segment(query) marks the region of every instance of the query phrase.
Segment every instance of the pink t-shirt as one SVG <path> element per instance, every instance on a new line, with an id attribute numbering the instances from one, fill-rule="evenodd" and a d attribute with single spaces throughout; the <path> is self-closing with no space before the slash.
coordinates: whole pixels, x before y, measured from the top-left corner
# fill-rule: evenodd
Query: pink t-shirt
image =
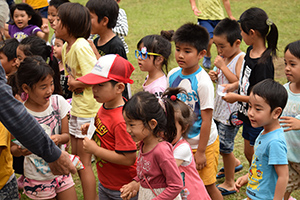
<path id="1" fill-rule="evenodd" d="M 166 189 L 154 199 L 173 199 L 179 194 L 182 189 L 183 184 L 178 167 L 177 166 L 174 158 L 171 144 L 165 141 L 158 143 L 150 152 L 144 153 L 142 151 L 144 143 L 142 141 L 141 144 L 137 164 L 137 175 L 134 179 L 140 183 L 143 188 L 150 188 L 145 180 L 146 177 L 152 189 L 162 188 Z"/>
<path id="2" fill-rule="evenodd" d="M 165 75 L 163 75 L 163 76 L 157 79 L 148 85 L 145 85 L 146 82 L 148 78 L 148 76 L 147 76 L 143 85 L 143 89 L 144 91 L 148 91 L 150 93 L 155 94 L 156 97 L 161 97 L 161 96 L 166 89 L 167 87 L 167 79 Z"/>
<path id="3" fill-rule="evenodd" d="M 175 159 L 182 160 L 183 160 L 183 162 L 179 167 L 180 172 L 183 180 L 184 186 L 183 190 L 181 191 L 181 195 L 182 199 L 189 200 L 211 200 L 211 199 L 206 190 L 205 186 L 198 173 L 196 169 L 196 167 L 193 155 L 191 148 L 189 144 L 185 139 L 181 138 L 175 145 L 173 148 L 174 155 Z"/>

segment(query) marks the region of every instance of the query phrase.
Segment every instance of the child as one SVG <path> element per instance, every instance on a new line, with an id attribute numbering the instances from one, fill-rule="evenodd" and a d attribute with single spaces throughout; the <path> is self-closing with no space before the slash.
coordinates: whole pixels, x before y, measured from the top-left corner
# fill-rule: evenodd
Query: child
<path id="1" fill-rule="evenodd" d="M 16 50 L 19 44 L 19 43 L 15 38 L 11 38 L 0 42 L 0 61 L 6 73 L 6 76 L 8 76 L 15 73 L 16 72 L 19 65 L 17 59 Z"/>
<path id="2" fill-rule="evenodd" d="M 58 15 L 54 24 L 56 37 L 60 38 L 66 41 L 62 50 L 62 60 L 65 70 L 65 75 L 68 76 L 68 89 L 73 92 L 72 99 L 72 106 L 70 114 L 70 130 L 71 138 L 72 154 L 78 155 L 86 168 L 78 172 L 81 180 L 83 190 L 84 198 L 94 200 L 97 198 L 96 191 L 96 182 L 91 164 L 91 155 L 83 151 L 83 140 L 86 135 L 82 135 L 81 129 L 81 125 L 88 123 L 93 119 L 100 106 L 93 97 L 92 89 L 90 85 L 87 85 L 77 80 L 76 79 L 90 72 L 97 61 L 92 49 L 86 39 L 89 37 L 91 28 L 90 14 L 87 8 L 77 3 L 64 3 L 58 7 Z"/>
<path id="3" fill-rule="evenodd" d="M 166 101 L 173 105 L 175 114 L 175 123 L 177 131 L 177 134 L 175 138 L 172 142 L 173 148 L 173 154 L 182 176 L 184 185 L 184 189 L 181 191 L 181 195 L 182 199 L 209 200 L 211 199 L 208 194 L 206 190 L 203 182 L 199 176 L 198 172 L 197 172 L 193 154 L 191 148 L 189 144 L 185 139 L 190 128 L 193 124 L 194 120 L 194 116 L 193 112 L 190 107 L 176 97 L 181 93 L 185 93 L 184 89 L 176 88 L 168 88 L 162 96 L 167 96 Z"/>
<path id="4" fill-rule="evenodd" d="M 89 0 L 86 5 L 90 12 L 91 17 L 91 21 L 92 27 L 91 34 L 98 34 L 99 36 L 92 42 L 90 42 L 91 45 L 97 58 L 97 59 L 101 56 L 108 54 L 118 54 L 127 60 L 127 56 L 123 44 L 119 37 L 112 31 L 116 24 L 118 16 L 119 7 L 115 0 Z M 125 89 L 122 95 L 128 100 L 131 96 L 130 84 L 127 84 Z"/>
<path id="5" fill-rule="evenodd" d="M 167 81 L 166 76 L 162 68 L 165 67 L 166 74 L 168 71 L 168 60 L 171 53 L 171 43 L 166 39 L 159 35 L 148 35 L 143 38 L 138 42 L 137 46 L 138 50 L 135 51 L 135 55 L 138 60 L 138 64 L 142 72 L 147 70 L 148 74 L 143 85 L 143 90 L 155 94 L 155 96 L 159 98 L 165 90 L 167 85 Z"/>
<path id="6" fill-rule="evenodd" d="M 174 116 L 174 107 L 167 101 L 164 102 L 148 92 L 138 92 L 126 103 L 123 109 L 123 114 L 127 127 L 127 131 L 131 136 L 135 142 L 141 141 L 137 164 L 137 176 L 129 184 L 122 186 L 122 196 L 127 194 L 130 195 L 129 191 L 135 190 L 139 190 L 138 199 L 181 199 L 179 194 L 182 189 L 182 180 L 172 152 L 172 145 L 168 142 L 172 142 L 176 135 L 176 130 Z"/>
<path id="7" fill-rule="evenodd" d="M 54 89 L 53 82 L 53 77 L 54 73 L 50 66 L 39 56 L 34 56 L 32 57 L 27 57 L 21 64 L 17 74 L 18 85 L 22 90 L 28 94 L 28 98 L 24 104 L 28 112 L 35 117 L 35 118 L 44 129 L 48 135 L 55 143 L 57 145 L 66 144 L 69 140 L 68 119 L 67 114 L 71 106 L 66 102 L 62 96 L 56 95 L 52 95 Z M 30 153 L 28 150 L 21 149 L 20 146 L 14 145 L 11 148 L 12 153 L 16 156 L 23 155 L 27 151 L 24 162 L 24 192 L 29 198 L 36 199 L 52 199 L 56 197 L 59 199 L 77 199 L 76 193 L 73 180 L 71 174 L 67 175 L 56 176 L 51 173 L 49 166 L 42 158 Z"/>
<path id="8" fill-rule="evenodd" d="M 216 26 L 220 21 L 221 20 L 225 18 L 224 13 L 220 0 L 208 0 L 210 1 L 202 0 L 198 0 L 198 9 L 195 0 L 190 0 L 190 2 L 192 9 L 194 13 L 198 19 L 198 25 L 200 25 L 207 29 L 208 33 L 209 31 L 210 39 L 209 44 L 207 49 L 207 53 L 203 60 L 203 66 L 208 69 L 210 69 L 211 65 L 211 54 L 210 52 L 211 46 L 213 42 L 213 33 L 214 29 Z M 230 1 L 228 0 L 222 0 L 225 9 L 227 14 L 230 19 L 235 20 L 235 19 L 232 14 L 230 6 Z"/>
<path id="9" fill-rule="evenodd" d="M 284 85 L 288 93 L 288 99 L 287 104 L 283 112 L 280 123 L 282 123 L 285 133 L 285 137 L 287 145 L 287 156 L 289 163 L 289 180 L 284 198 L 286 200 L 288 200 L 292 191 L 299 189 L 299 180 L 300 173 L 299 169 L 300 163 L 299 154 L 300 156 L 299 147 L 299 129 L 300 131 L 299 122 L 299 112 L 300 114 L 299 105 L 300 101 L 299 97 L 300 89 L 299 85 L 300 79 L 299 73 L 300 65 L 300 39 L 287 45 L 285 49 L 285 53 L 284 57 L 285 61 L 285 73 L 289 82 Z"/>
<path id="10" fill-rule="evenodd" d="M 40 38 L 36 36 L 29 36 L 21 41 L 17 49 L 17 57 L 20 64 L 27 56 L 37 55 L 41 56 L 44 60 L 44 61 L 48 62 L 50 66 L 53 70 L 55 74 L 54 75 L 53 80 L 54 78 L 54 94 L 62 94 L 62 89 L 60 83 L 60 79 L 59 68 L 57 59 L 52 57 L 51 54 L 51 46 L 47 45 L 45 41 Z"/>
<path id="11" fill-rule="evenodd" d="M 90 128 L 87 133 L 92 132 L 93 136 L 93 140 L 91 140 L 86 136 L 83 143 L 83 148 L 87 153 L 94 154 L 97 158 L 97 169 L 99 181 L 98 192 L 99 190 L 99 199 L 120 199 L 120 188 L 125 184 L 131 181 L 136 174 L 136 146 L 130 136 L 126 131 L 126 125 L 122 113 L 124 102 L 122 95 L 126 83 L 133 83 L 130 76 L 134 69 L 132 65 L 126 60 L 118 55 L 109 54 L 101 57 L 97 62 L 91 73 L 77 79 L 86 84 L 92 85 L 94 97 L 99 103 L 103 103 L 95 118 L 95 126 L 87 124 L 81 127 L 86 134 L 88 126 Z M 93 127 L 96 128 L 91 131 Z"/>
<path id="12" fill-rule="evenodd" d="M 56 20 L 57 14 L 57 10 L 60 5 L 64 3 L 69 2 L 69 0 L 52 0 L 49 2 L 48 13 L 48 20 L 50 24 L 50 27 L 55 30 L 54 21 Z M 51 46 L 54 46 L 55 37 L 55 33 L 54 33 L 51 38 L 50 43 Z"/>
<path id="13" fill-rule="evenodd" d="M 63 45 L 65 42 L 65 41 L 59 38 L 54 38 L 53 54 L 58 60 L 59 69 L 60 73 L 60 84 L 62 88 L 62 95 L 65 99 L 70 100 L 71 100 L 72 96 L 72 92 L 69 90 L 68 89 L 68 84 L 67 86 L 68 81 L 68 77 L 66 76 L 65 75 L 64 68 L 63 64 L 61 60 L 62 60 L 62 55 L 61 53 Z"/>
<path id="14" fill-rule="evenodd" d="M 10 199 L 15 200 L 19 199 L 18 192 L 18 187 L 17 180 L 13 168 L 13 159 L 12 155 L 10 151 L 11 141 L 11 135 L 2 123 L 0 123 L 0 164 L 1 168 L 0 173 L 0 195 L 1 199 Z M 15 39 L 8 39 L 8 40 L 0 42 L 0 47 L 3 43 L 3 45 L 0 49 L 0 61 L 4 69 L 7 76 L 12 73 L 13 73 L 17 70 L 16 59 L 16 49 L 18 45 L 18 41 Z"/>
<path id="15" fill-rule="evenodd" d="M 188 95 L 181 94 L 177 97 L 191 107 L 196 114 L 197 119 L 188 134 L 187 140 L 191 146 L 195 157 L 196 166 L 209 194 L 212 199 L 217 200 L 224 199 L 215 184 L 217 171 L 219 151 L 219 140 L 216 126 L 212 119 L 213 108 L 214 88 L 209 76 L 198 64 L 200 59 L 206 54 L 206 50 L 209 40 L 209 35 L 205 28 L 195 24 L 187 23 L 180 27 L 175 33 L 173 37 L 176 46 L 175 57 L 179 67 L 175 68 L 168 73 L 168 85 L 171 87 L 182 87 L 187 91 Z"/>
<path id="16" fill-rule="evenodd" d="M 7 37 L 16 38 L 19 42 L 25 38 L 31 35 L 35 35 L 47 41 L 49 33 L 49 29 L 47 24 L 42 25 L 42 20 L 40 15 L 35 12 L 31 6 L 25 3 L 19 3 L 21 4 L 16 4 L 12 6 L 10 10 L 11 16 L 13 20 L 13 24 L 6 25 L 5 27 L 6 31 L 6 35 Z"/>
<path id="17" fill-rule="evenodd" d="M 253 147 L 256 138 L 263 128 L 261 127 L 252 127 L 247 115 L 249 95 L 252 87 L 257 83 L 268 78 L 274 79 L 274 66 L 272 61 L 272 57 L 277 55 L 276 54 L 278 35 L 277 27 L 268 17 L 266 13 L 262 9 L 254 7 L 245 11 L 240 17 L 241 34 L 245 43 L 249 46 L 246 53 L 238 82 L 227 85 L 224 90 L 229 92 L 222 98 L 229 103 L 232 103 L 238 101 L 238 118 L 243 121 L 243 131 L 242 135 L 244 139 L 244 152 L 250 166 L 252 157 L 254 151 Z M 238 94 L 230 92 L 238 88 L 239 86 Z M 266 48 L 266 42 L 268 45 Z"/>
<path id="18" fill-rule="evenodd" d="M 240 50 L 240 46 L 242 38 L 239 25 L 237 21 L 226 18 L 217 24 L 214 30 L 214 34 L 213 39 L 218 51 L 218 55 L 215 60 L 214 63 L 216 67 L 216 71 L 212 70 L 209 73 L 211 80 L 217 82 L 217 89 L 214 106 L 213 117 L 217 126 L 220 142 L 220 152 L 223 158 L 224 167 L 219 171 L 224 171 L 217 175 L 217 179 L 225 176 L 225 182 L 221 184 L 217 187 L 221 192 L 223 196 L 230 194 L 235 193 L 234 186 L 235 181 L 234 176 L 235 171 L 239 171 L 243 167 L 238 159 L 236 159 L 233 153 L 234 143 L 234 139 L 240 127 L 239 125 L 233 125 L 230 121 L 231 112 L 232 113 L 237 111 L 237 103 L 230 104 L 222 99 L 223 94 L 217 91 L 221 90 L 222 93 L 222 85 L 238 81 L 241 67 L 245 53 Z"/>
<path id="19" fill-rule="evenodd" d="M 254 152 L 251 166 L 249 170 L 249 176 L 245 178 L 245 176 L 239 178 L 236 183 L 237 192 L 240 187 L 248 182 L 246 194 L 247 192 L 248 199 L 256 200 L 260 199 L 273 200 L 282 200 L 284 195 L 288 180 L 288 171 L 287 150 L 283 130 L 280 126 L 279 122 L 279 118 L 286 104 L 288 95 L 284 87 L 271 79 L 267 79 L 255 85 L 250 93 L 248 114 L 252 127 L 262 127 L 264 128 L 255 141 Z"/>
<path id="20" fill-rule="evenodd" d="M 128 35 L 128 27 L 127 16 L 125 10 L 121 8 L 119 8 L 118 18 L 116 24 L 116 26 L 112 29 L 115 34 L 120 38 L 123 44 L 125 51 L 128 55 L 129 52 L 129 49 L 124 37 Z M 121 0 L 117 0 L 115 1 L 119 4 Z"/>

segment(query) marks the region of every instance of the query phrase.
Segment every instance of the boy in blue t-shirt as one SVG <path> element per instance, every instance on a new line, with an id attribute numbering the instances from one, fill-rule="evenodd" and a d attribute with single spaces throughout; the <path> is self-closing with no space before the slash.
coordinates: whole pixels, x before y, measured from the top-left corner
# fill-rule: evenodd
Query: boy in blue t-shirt
<path id="1" fill-rule="evenodd" d="M 199 66 L 199 60 L 205 55 L 209 40 L 209 35 L 205 28 L 192 23 L 187 23 L 180 27 L 174 34 L 173 38 L 176 48 L 175 57 L 179 67 L 175 68 L 168 73 L 167 82 L 169 87 L 182 87 L 187 91 L 188 95 L 180 94 L 178 98 L 190 106 L 196 115 L 197 119 L 189 131 L 187 140 L 191 146 L 193 151 L 199 175 L 203 181 L 209 194 L 213 200 L 217 200 L 224 199 L 215 184 L 217 171 L 219 152 L 219 140 L 216 126 L 212 118 L 214 103 L 214 89 L 212 81 L 206 71 Z"/>
<path id="2" fill-rule="evenodd" d="M 282 200 L 283 198 L 288 181 L 289 174 L 288 170 L 287 149 L 283 131 L 279 123 L 279 118 L 286 104 L 288 95 L 284 87 L 278 83 L 271 79 L 266 79 L 255 85 L 250 93 L 248 114 L 252 127 L 258 127 L 263 126 L 263 130 L 259 135 L 255 141 L 253 158 L 248 177 L 244 176 L 239 178 L 236 182 L 235 186 L 237 190 L 248 182 L 246 194 L 252 200 L 260 199 L 271 200 L 275 199 Z"/>

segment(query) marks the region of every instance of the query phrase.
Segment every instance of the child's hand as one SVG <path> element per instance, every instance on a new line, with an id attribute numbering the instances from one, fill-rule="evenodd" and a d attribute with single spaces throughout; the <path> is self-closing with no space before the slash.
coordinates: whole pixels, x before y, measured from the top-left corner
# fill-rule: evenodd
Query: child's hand
<path id="1" fill-rule="evenodd" d="M 74 77 L 72 76 L 68 76 L 68 81 L 67 85 L 70 87 L 68 89 L 73 92 L 79 93 L 83 92 L 84 88 L 79 88 L 76 83 L 78 82 L 74 79 Z"/>
<path id="2" fill-rule="evenodd" d="M 238 89 L 239 86 L 238 81 L 233 83 L 227 84 L 222 84 L 222 85 L 224 88 L 223 92 L 228 92 L 226 93 L 233 92 Z"/>
<path id="3" fill-rule="evenodd" d="M 234 188 L 238 193 L 239 191 L 239 189 L 243 186 L 248 183 L 248 178 L 249 174 L 247 172 L 247 174 L 241 177 L 239 177 L 235 183 Z"/>
<path id="4" fill-rule="evenodd" d="M 90 154 L 94 154 L 94 151 L 95 153 L 98 147 L 99 149 L 99 147 L 94 140 L 91 140 L 87 137 L 85 137 L 83 141 L 83 148 L 85 152 Z"/>
<path id="5" fill-rule="evenodd" d="M 92 40 L 88 40 L 89 43 L 93 51 L 96 56 L 96 57 L 98 60 L 101 56 L 98 51 L 98 50 L 94 44 Z"/>
<path id="6" fill-rule="evenodd" d="M 135 181 L 133 181 L 129 183 L 125 185 L 124 184 L 120 190 L 121 194 L 120 197 L 124 200 L 128 200 L 137 195 L 137 193 L 139 190 L 140 183 Z"/>
<path id="7" fill-rule="evenodd" d="M 206 165 L 206 158 L 205 153 L 200 153 L 197 151 L 194 156 L 196 164 L 197 171 L 198 170 L 199 170 L 203 169 Z"/>
<path id="8" fill-rule="evenodd" d="M 218 78 L 218 73 L 212 70 L 210 70 L 208 74 L 213 82 L 217 80 Z"/>
<path id="9" fill-rule="evenodd" d="M 50 138 L 53 142 L 57 145 L 61 143 L 61 140 L 60 135 L 56 134 L 57 135 L 51 135 Z"/>
<path id="10" fill-rule="evenodd" d="M 219 55 L 218 54 L 214 61 L 214 65 L 220 69 L 221 71 L 223 67 L 227 67 L 226 66 L 224 59 L 224 58 Z"/>
<path id="11" fill-rule="evenodd" d="M 238 94 L 231 92 L 227 93 L 224 97 L 223 95 L 222 99 L 229 103 L 233 103 L 237 101 L 237 96 Z"/>
<path id="12" fill-rule="evenodd" d="M 90 125 L 90 123 L 86 123 L 81 126 L 81 130 L 83 135 L 87 135 L 87 132 Z"/>
<path id="13" fill-rule="evenodd" d="M 289 128 L 284 129 L 285 133 L 286 131 L 295 130 L 299 130 L 300 128 L 300 120 L 293 117 L 289 117 L 285 116 L 284 117 L 280 117 L 280 121 L 281 125 L 283 128 L 287 127 Z"/>
<path id="14" fill-rule="evenodd" d="M 49 28 L 48 24 L 43 24 L 41 27 L 42 32 L 46 34 L 49 34 Z"/>

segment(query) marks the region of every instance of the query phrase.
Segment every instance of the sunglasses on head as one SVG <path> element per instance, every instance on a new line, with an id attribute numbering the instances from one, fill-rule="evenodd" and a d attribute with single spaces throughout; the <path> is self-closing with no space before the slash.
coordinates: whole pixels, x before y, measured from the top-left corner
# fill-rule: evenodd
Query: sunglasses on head
<path id="1" fill-rule="evenodd" d="M 139 57 L 143 60 L 147 59 L 148 55 L 163 56 L 160 54 L 155 53 L 147 52 L 147 48 L 145 47 L 144 47 L 140 50 L 142 51 L 136 50 L 135 51 L 135 56 L 138 60 Z"/>

